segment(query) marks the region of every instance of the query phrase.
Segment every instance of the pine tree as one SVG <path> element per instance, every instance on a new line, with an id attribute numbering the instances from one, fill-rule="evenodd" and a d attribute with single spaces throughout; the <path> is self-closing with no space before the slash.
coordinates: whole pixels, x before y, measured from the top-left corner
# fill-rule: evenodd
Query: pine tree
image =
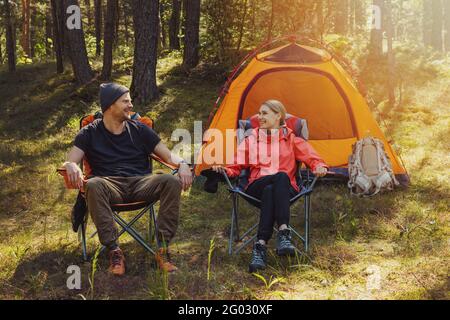
<path id="1" fill-rule="evenodd" d="M 383 43 L 384 17 L 384 0 L 373 0 L 374 12 L 373 22 L 372 27 L 370 39 L 369 50 L 369 55 L 370 59 L 377 59 L 382 56 L 383 52 Z M 381 26 L 377 25 L 376 26 L 377 22 L 381 22 Z M 380 12 L 381 17 L 376 16 Z"/>
<path id="2" fill-rule="evenodd" d="M 107 0 L 107 10 L 105 19 L 104 38 L 103 69 L 102 67 L 101 80 L 109 80 L 111 77 L 111 73 L 113 57 L 113 44 L 116 37 L 116 17 L 118 10 L 118 2 L 115 0 Z"/>
<path id="3" fill-rule="evenodd" d="M 22 8 L 22 33 L 20 43 L 26 55 L 29 57 L 31 56 L 30 41 L 30 20 L 31 15 L 30 0 L 21 0 Z"/>
<path id="4" fill-rule="evenodd" d="M 4 0 L 4 6 L 5 16 L 4 21 L 6 32 L 6 50 L 8 58 L 8 68 L 9 72 L 14 72 L 16 69 L 16 52 L 15 33 L 14 18 L 9 1 L 10 0 Z"/>
<path id="5" fill-rule="evenodd" d="M 179 50 L 180 48 L 180 43 L 178 35 L 179 34 L 180 26 L 181 4 L 181 0 L 172 0 L 172 8 L 171 17 L 169 21 L 169 45 L 171 50 Z"/>
<path id="6" fill-rule="evenodd" d="M 445 27 L 445 48 L 447 52 L 450 52 L 450 2 L 449 0 L 445 0 L 444 2 L 445 10 L 444 8 L 445 16 L 445 23 L 444 21 Z"/>
<path id="7" fill-rule="evenodd" d="M 94 0 L 94 4 L 95 16 L 94 21 L 95 19 L 95 27 L 96 47 L 96 56 L 100 56 L 101 54 L 101 49 L 102 29 L 102 0 Z"/>
<path id="8" fill-rule="evenodd" d="M 442 1 L 440 0 L 433 0 L 432 3 L 432 35 L 431 44 L 434 49 L 440 51 L 442 51 L 443 45 L 442 37 L 443 23 L 443 10 Z"/>
<path id="9" fill-rule="evenodd" d="M 199 39 L 200 8 L 200 0 L 184 0 L 183 4 L 185 8 L 186 16 L 185 27 L 184 48 L 183 63 L 183 67 L 188 70 L 195 67 L 199 62 L 199 50 L 200 46 Z"/>
<path id="10" fill-rule="evenodd" d="M 64 32 L 64 36 L 67 40 L 68 51 L 76 81 L 80 84 L 85 84 L 92 80 L 94 74 L 89 63 L 87 53 L 83 29 L 81 20 L 80 23 L 80 28 L 74 27 L 76 28 L 68 29 L 68 23 L 65 24 Z M 64 21 L 67 22 L 71 15 L 67 13 L 67 8 L 70 6 L 75 6 L 79 8 L 78 0 L 63 0 L 64 8 L 66 13 L 64 16 Z"/>
<path id="11" fill-rule="evenodd" d="M 159 18 L 159 0 L 133 0 L 132 5 L 134 28 L 135 41 L 133 70 L 131 88 L 131 94 L 134 100 L 139 103 L 146 103 L 159 97 L 156 81 L 156 72 Z"/>
<path id="12" fill-rule="evenodd" d="M 61 7 L 61 3 L 56 0 L 51 0 L 51 6 L 53 26 L 53 40 L 56 59 L 57 73 L 64 73 L 63 46 L 63 40 L 64 30 L 60 28 L 63 24 L 61 23 L 62 17 L 60 13 L 62 12 Z"/>

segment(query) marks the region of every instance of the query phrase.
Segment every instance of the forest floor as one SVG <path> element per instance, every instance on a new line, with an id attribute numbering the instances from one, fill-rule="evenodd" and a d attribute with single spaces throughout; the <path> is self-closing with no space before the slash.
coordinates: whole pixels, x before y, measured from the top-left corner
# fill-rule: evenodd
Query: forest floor
<path id="1" fill-rule="evenodd" d="M 250 249 L 237 256 L 227 255 L 227 242 L 231 201 L 225 187 L 221 186 L 217 194 L 203 193 L 200 179 L 188 192 L 183 193 L 179 230 L 172 246 L 174 263 L 180 268 L 177 273 L 169 275 L 159 272 L 154 265 L 154 259 L 143 251 L 130 237 L 124 236 L 121 241 L 127 260 L 127 274 L 121 278 L 114 278 L 107 273 L 108 263 L 106 254 L 99 255 L 94 271 L 91 263 L 82 263 L 78 235 L 71 230 L 70 211 L 76 197 L 76 191 L 66 190 L 56 170 L 63 162 L 79 126 L 79 117 L 98 108 L 98 81 L 79 89 L 72 83 L 70 71 L 56 77 L 53 63 L 19 67 L 14 76 L 0 69 L 0 299 L 449 299 L 450 228 L 449 224 L 450 192 L 449 152 L 450 148 L 450 75 L 443 75 L 405 93 L 406 98 L 396 109 L 382 110 L 385 120 L 381 128 L 403 149 L 401 153 L 412 182 L 410 188 L 366 199 L 352 198 L 346 186 L 341 184 L 323 184 L 318 186 L 312 200 L 312 252 L 295 259 L 277 259 L 273 253 L 273 240 L 270 244 L 269 268 L 258 276 L 247 273 Z M 136 110 L 156 120 L 156 129 L 167 143 L 174 128 L 186 128 L 192 132 L 194 120 L 206 121 L 221 85 L 210 70 L 200 67 L 187 78 L 175 65 L 180 62 L 174 57 L 158 60 L 158 72 L 161 98 L 154 103 Z M 81 290 L 69 290 L 66 285 L 69 265 L 80 265 L 82 276 Z M 130 85 L 130 60 L 116 64 L 115 81 Z M 250 207 L 243 205 L 245 223 L 250 224 L 256 216 Z M 98 243 L 96 237 L 88 241 L 89 254 L 94 256 Z M 298 203 L 293 212 L 300 212 L 302 203 Z M 294 215 L 292 220 L 301 221 L 300 214 Z M 90 222 L 88 229 L 89 234 L 95 230 Z"/>

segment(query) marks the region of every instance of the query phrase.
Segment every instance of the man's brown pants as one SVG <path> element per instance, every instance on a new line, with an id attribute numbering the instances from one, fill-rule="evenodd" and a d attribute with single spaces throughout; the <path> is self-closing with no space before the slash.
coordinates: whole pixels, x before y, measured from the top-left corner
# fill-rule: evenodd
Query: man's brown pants
<path id="1" fill-rule="evenodd" d="M 111 205 L 135 202 L 141 201 L 152 202 L 160 200 L 160 207 L 157 220 L 159 240 L 170 241 L 174 236 L 178 226 L 179 211 L 181 190 L 181 184 L 177 176 L 166 174 L 155 174 L 153 175 L 131 177 L 94 177 L 88 180 L 86 184 L 85 191 L 87 206 L 97 230 L 100 242 L 107 247 L 113 247 L 117 244 L 118 232 L 113 216 Z"/>

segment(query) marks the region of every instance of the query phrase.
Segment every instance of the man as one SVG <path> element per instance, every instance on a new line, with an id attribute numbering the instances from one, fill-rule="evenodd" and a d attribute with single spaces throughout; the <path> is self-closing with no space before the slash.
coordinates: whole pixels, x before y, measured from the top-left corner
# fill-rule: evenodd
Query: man
<path id="1" fill-rule="evenodd" d="M 181 158 L 170 151 L 154 131 L 144 124 L 130 119 L 130 112 L 133 107 L 128 88 L 114 83 L 108 83 L 100 85 L 100 101 L 103 117 L 82 128 L 78 134 L 63 166 L 66 168 L 70 182 L 80 188 L 84 185 L 82 172 L 78 164 L 86 157 L 92 169 L 93 177 L 87 180 L 85 187 L 86 204 L 97 229 L 100 242 L 108 248 L 110 256 L 110 272 L 115 275 L 123 275 L 125 271 L 125 261 L 123 253 L 118 244 L 118 231 L 113 218 L 113 213 L 110 206 L 113 204 L 142 201 L 161 201 L 157 224 L 158 228 L 157 236 L 161 247 L 157 252 L 156 259 L 160 268 L 169 272 L 175 271 L 176 267 L 170 262 L 168 244 L 174 236 L 178 225 L 179 210 L 181 190 L 187 190 L 192 183 L 193 178 L 188 164 Z M 167 174 L 151 175 L 149 157 L 152 152 L 168 163 L 179 167 L 178 176 Z"/>

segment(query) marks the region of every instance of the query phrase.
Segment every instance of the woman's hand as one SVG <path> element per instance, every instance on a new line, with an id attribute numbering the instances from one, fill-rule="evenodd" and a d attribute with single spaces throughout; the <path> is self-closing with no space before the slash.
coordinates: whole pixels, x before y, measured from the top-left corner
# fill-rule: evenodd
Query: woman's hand
<path id="1" fill-rule="evenodd" d="M 314 172 L 313 170 L 313 174 L 317 177 L 322 177 L 326 175 L 328 170 L 327 169 L 326 167 L 322 166 L 318 166 L 317 169 L 316 167 Z"/>
<path id="2" fill-rule="evenodd" d="M 215 165 L 217 166 L 212 166 L 212 170 L 218 173 L 223 174 L 227 174 L 226 168 L 220 165 Z"/>

